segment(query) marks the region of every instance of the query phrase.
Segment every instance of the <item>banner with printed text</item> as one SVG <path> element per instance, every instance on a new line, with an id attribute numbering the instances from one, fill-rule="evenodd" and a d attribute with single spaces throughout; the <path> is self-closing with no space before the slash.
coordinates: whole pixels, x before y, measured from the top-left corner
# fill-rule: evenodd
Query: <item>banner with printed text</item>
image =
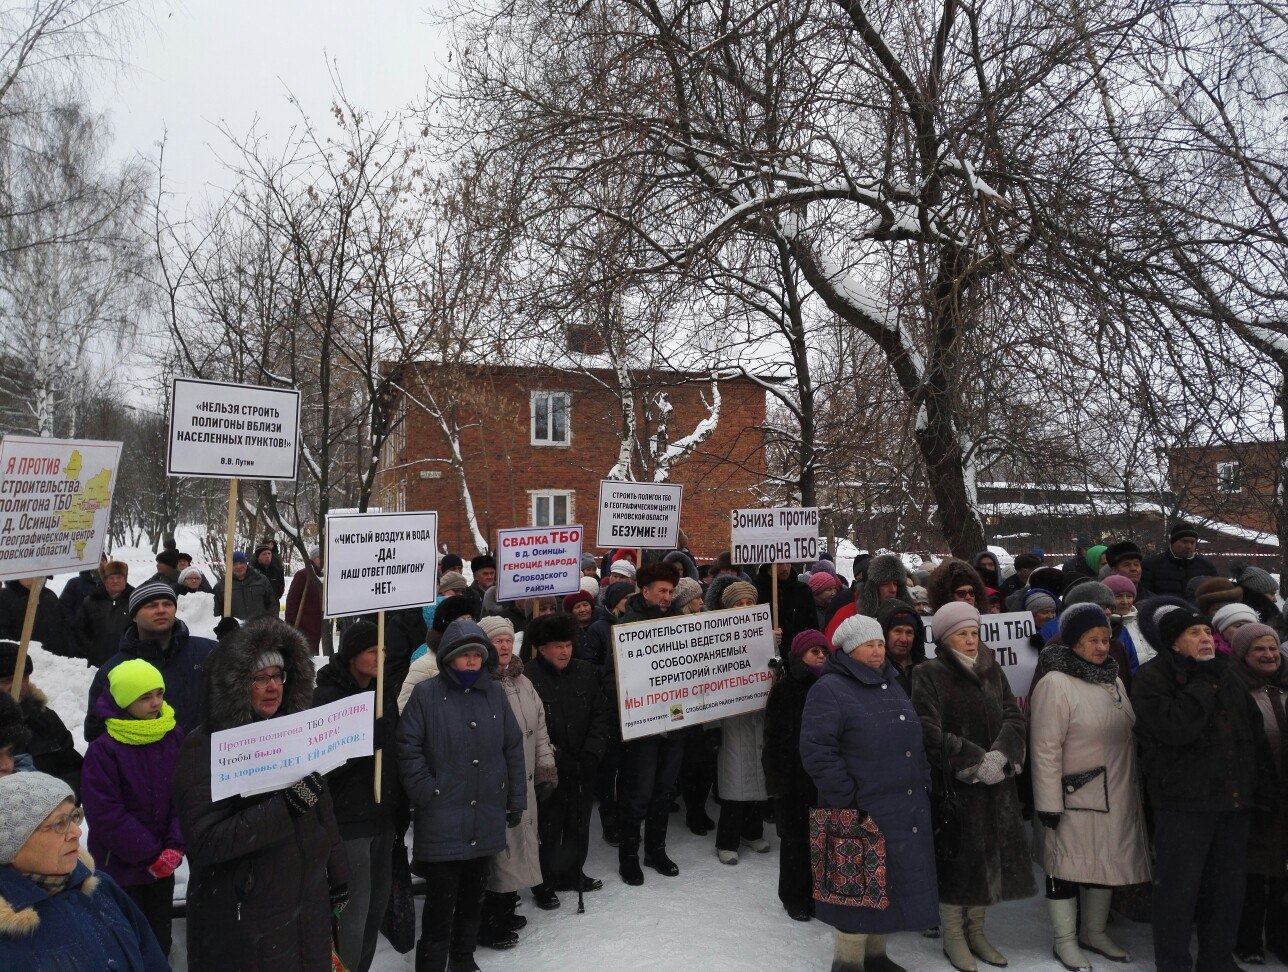
<path id="1" fill-rule="evenodd" d="M 326 517 L 324 559 L 324 616 L 330 618 L 415 607 L 433 602 L 436 594 L 438 513 L 418 512 L 347 514 L 330 514 Z"/>
<path id="2" fill-rule="evenodd" d="M 677 549 L 679 542 L 679 530 L 683 491 L 683 485 L 601 480 L 596 541 L 600 548 L 632 547 L 646 549 Z"/>
<path id="3" fill-rule="evenodd" d="M 533 527 L 499 531 L 496 552 L 497 600 L 508 601 L 536 597 L 559 596 L 574 593 L 580 589 L 580 563 L 584 530 L 579 524 L 555 527 Z"/>
<path id="4" fill-rule="evenodd" d="M 196 379 L 178 378 L 173 380 L 167 458 L 167 475 L 266 480 L 295 480 L 297 475 L 300 393 L 294 389 L 234 384 Z"/>
<path id="5" fill-rule="evenodd" d="M 808 564 L 817 561 L 820 550 L 819 535 L 819 512 L 817 508 L 773 508 L 769 509 L 744 509 L 731 511 L 731 551 L 733 563 L 741 565 L 800 562 Z"/>
<path id="6" fill-rule="evenodd" d="M 1030 645 L 1029 639 L 1035 632 L 1032 615 L 1028 612 L 981 615 L 980 642 L 993 650 L 1021 709 L 1027 711 L 1029 689 L 1036 670 L 1039 651 Z M 936 649 L 933 639 L 931 617 L 924 617 L 927 657 L 934 657 Z"/>

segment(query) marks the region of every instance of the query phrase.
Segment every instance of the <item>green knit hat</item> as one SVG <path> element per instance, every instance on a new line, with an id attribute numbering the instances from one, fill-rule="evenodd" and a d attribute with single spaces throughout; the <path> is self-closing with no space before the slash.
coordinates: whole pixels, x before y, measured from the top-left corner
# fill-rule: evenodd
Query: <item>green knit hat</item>
<path id="1" fill-rule="evenodd" d="M 145 694 L 159 688 L 164 689 L 164 679 L 161 672 L 151 664 L 141 659 L 136 658 L 124 661 L 111 669 L 108 675 L 109 687 L 113 699 L 120 708 L 126 709 Z"/>
<path id="2" fill-rule="evenodd" d="M 1085 562 L 1092 571 L 1098 571 L 1100 557 L 1107 552 L 1108 547 L 1104 545 L 1096 545 L 1087 550 L 1085 557 Z"/>

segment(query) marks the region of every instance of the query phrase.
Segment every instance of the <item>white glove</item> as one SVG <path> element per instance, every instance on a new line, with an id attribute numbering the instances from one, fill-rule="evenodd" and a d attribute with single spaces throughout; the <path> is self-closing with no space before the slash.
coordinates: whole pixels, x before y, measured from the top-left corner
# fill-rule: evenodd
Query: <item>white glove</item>
<path id="1" fill-rule="evenodd" d="M 1005 771 L 1007 763 L 1006 757 L 1002 753 L 995 751 L 990 751 L 984 755 L 976 769 L 976 776 L 979 781 L 987 785 L 994 785 L 1003 781 L 1006 775 Z"/>

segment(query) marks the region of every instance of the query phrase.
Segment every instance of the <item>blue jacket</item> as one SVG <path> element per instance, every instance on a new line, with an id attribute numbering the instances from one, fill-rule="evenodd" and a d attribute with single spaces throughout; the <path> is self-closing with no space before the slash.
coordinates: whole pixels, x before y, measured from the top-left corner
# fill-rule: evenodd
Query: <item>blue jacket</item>
<path id="1" fill-rule="evenodd" d="M 46 891 L 8 866 L 0 866 L 0 968 L 28 972 L 167 972 L 170 967 L 141 911 L 106 874 L 93 872 L 88 855 L 82 855 L 65 890 L 51 897 Z"/>
<path id="2" fill-rule="evenodd" d="M 484 668 L 471 688 L 463 686 L 456 671 L 442 661 L 444 654 L 467 640 L 490 649 L 490 642 L 474 622 L 461 620 L 450 623 L 436 649 L 441 673 L 416 685 L 401 715 L 397 732 L 399 765 L 404 788 L 416 811 L 413 858 L 425 862 L 463 860 L 492 856 L 506 849 L 506 811 L 527 809 L 527 787 L 522 733 L 503 689 Z"/>
<path id="3" fill-rule="evenodd" d="M 889 908 L 882 910 L 815 903 L 816 917 L 846 933 L 879 934 L 930 927 L 938 923 L 938 898 L 930 804 L 930 767 L 925 755 L 920 718 L 897 679 L 897 671 L 888 660 L 880 672 L 858 662 L 839 650 L 830 655 L 818 680 L 809 690 L 802 719 L 800 748 L 802 763 L 818 788 L 819 806 L 834 808 L 858 807 L 867 812 L 886 839 Z"/>

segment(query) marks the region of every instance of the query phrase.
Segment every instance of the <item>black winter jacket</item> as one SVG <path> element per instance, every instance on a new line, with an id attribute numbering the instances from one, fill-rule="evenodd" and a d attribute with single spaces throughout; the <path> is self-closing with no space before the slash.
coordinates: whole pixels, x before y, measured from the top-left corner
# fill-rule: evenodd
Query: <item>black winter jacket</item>
<path id="1" fill-rule="evenodd" d="M 534 661 L 525 667 L 524 671 L 542 700 L 550 742 L 554 747 L 560 787 L 565 783 L 589 782 L 589 772 L 582 772 L 579 764 L 592 761 L 597 765 L 607 750 L 610 731 L 608 706 L 598 671 L 589 663 L 573 658 L 563 671 L 558 671 L 538 654 Z"/>
<path id="2" fill-rule="evenodd" d="M 28 687 L 19 701 L 24 723 L 31 734 L 30 741 L 19 751 L 31 756 L 36 770 L 59 778 L 69 785 L 79 797 L 83 756 L 76 750 L 73 736 L 58 714 L 48 706 L 48 700 L 44 693 L 29 681 Z"/>
<path id="3" fill-rule="evenodd" d="M 84 650 L 89 666 L 98 668 L 118 651 L 122 634 L 131 622 L 128 609 L 129 600 L 134 588 L 128 583 L 117 598 L 112 598 L 100 582 L 92 593 L 84 599 L 75 618 L 76 637 Z"/>
<path id="4" fill-rule="evenodd" d="M 67 582 L 59 596 L 59 600 L 68 616 L 74 618 L 85 599 L 99 587 L 100 579 L 96 570 L 83 570 Z"/>
<path id="5" fill-rule="evenodd" d="M 762 760 L 768 795 L 782 799 L 795 808 L 811 808 L 818 805 L 817 790 L 812 778 L 804 769 L 800 754 L 800 737 L 803 711 L 810 687 L 817 681 L 819 675 L 797 658 L 789 658 L 771 689 L 766 706 Z"/>
<path id="6" fill-rule="evenodd" d="M 63 657 L 84 658 L 84 651 L 74 631 L 72 620 L 57 597 L 47 586 L 41 589 L 31 638 L 46 650 Z M 0 638 L 16 641 L 20 640 L 28 599 L 28 590 L 15 580 L 6 582 L 0 592 Z"/>
<path id="7" fill-rule="evenodd" d="M 1141 587 L 1155 595 L 1169 595 L 1185 598 L 1188 584 L 1193 578 L 1203 576 L 1217 576 L 1217 570 L 1210 560 L 1199 554 L 1187 560 L 1183 560 L 1174 556 L 1169 549 L 1142 560 Z M 1137 601 L 1145 599 L 1138 592 Z"/>

